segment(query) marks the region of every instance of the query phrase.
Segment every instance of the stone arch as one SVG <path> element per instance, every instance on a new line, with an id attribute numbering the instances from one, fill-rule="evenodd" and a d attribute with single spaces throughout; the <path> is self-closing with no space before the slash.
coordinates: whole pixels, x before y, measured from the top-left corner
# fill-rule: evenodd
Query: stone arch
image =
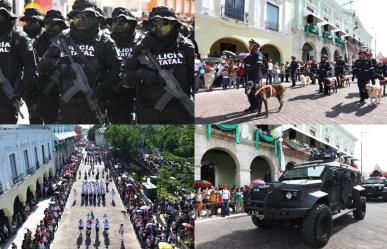
<path id="1" fill-rule="evenodd" d="M 0 223 L 1 227 L 0 227 L 2 230 L 2 225 L 5 224 L 10 228 L 11 222 L 11 218 L 13 214 L 9 208 L 2 208 L 0 211 Z"/>
<path id="2" fill-rule="evenodd" d="M 248 52 L 248 46 L 247 42 L 246 42 L 241 39 L 240 39 L 233 37 L 224 37 L 217 40 L 213 43 L 212 44 L 210 48 L 210 56 L 214 56 L 219 57 L 221 56 L 222 51 L 227 50 L 231 51 L 236 53 L 236 54 L 244 52 Z"/>
<path id="3" fill-rule="evenodd" d="M 37 178 L 35 186 L 36 186 L 35 189 L 35 193 L 36 199 L 39 199 L 41 195 L 42 192 L 43 180 L 42 178 Z"/>
<path id="4" fill-rule="evenodd" d="M 260 179 L 265 181 L 268 182 L 274 180 L 275 171 L 275 167 L 273 162 L 268 157 L 261 155 L 259 155 L 254 158 L 251 162 L 250 167 L 250 180 L 252 181 L 256 179 Z"/>
<path id="5" fill-rule="evenodd" d="M 55 175 L 55 171 L 54 167 L 50 167 L 49 170 L 49 177 L 54 177 Z"/>
<path id="6" fill-rule="evenodd" d="M 331 53 L 329 49 L 330 48 L 328 48 L 325 46 L 323 46 L 321 50 L 321 55 L 325 54 L 326 56 L 327 54 L 328 60 L 329 61 L 331 61 Z"/>
<path id="7" fill-rule="evenodd" d="M 314 44 L 309 42 L 307 42 L 303 45 L 302 50 L 302 61 L 304 61 L 304 62 L 309 60 L 316 59 L 316 48 Z"/>
<path id="8" fill-rule="evenodd" d="M 334 58 L 332 59 L 336 60 L 338 55 L 342 55 L 344 59 L 344 57 L 342 51 L 338 49 L 337 48 L 334 52 Z"/>
<path id="9" fill-rule="evenodd" d="M 237 185 L 237 173 L 240 167 L 239 162 L 235 154 L 231 151 L 225 148 L 217 147 L 208 149 L 202 156 L 201 159 L 201 178 L 209 181 L 215 185 L 227 183 L 229 186 Z M 206 176 L 210 171 L 213 176 L 211 180 Z"/>
<path id="10" fill-rule="evenodd" d="M 33 185 L 29 185 L 27 188 L 26 195 L 26 200 L 29 201 L 34 200 L 35 198 L 36 192 L 35 187 L 37 187 Z"/>
<path id="11" fill-rule="evenodd" d="M 13 215 L 14 215 L 20 211 L 22 210 L 23 204 L 25 201 L 21 200 L 20 196 L 19 194 L 15 196 L 13 204 Z"/>
<path id="12" fill-rule="evenodd" d="M 44 171 L 43 178 L 44 181 L 48 179 L 49 175 L 49 170 L 47 169 Z"/>
<path id="13" fill-rule="evenodd" d="M 278 63 L 278 64 L 282 63 L 282 54 L 280 50 L 277 46 L 270 44 L 266 44 L 262 46 L 260 50 L 264 55 L 267 59 L 271 58 L 273 64 Z"/>

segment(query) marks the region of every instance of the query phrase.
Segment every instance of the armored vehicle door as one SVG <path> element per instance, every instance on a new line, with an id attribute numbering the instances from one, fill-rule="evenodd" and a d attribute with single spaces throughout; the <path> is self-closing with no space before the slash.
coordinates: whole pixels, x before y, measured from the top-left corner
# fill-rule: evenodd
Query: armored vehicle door
<path id="1" fill-rule="evenodd" d="M 332 210 L 336 210 L 338 208 L 340 196 L 340 183 L 337 178 L 335 174 L 336 168 L 330 167 L 329 166 L 323 186 L 323 191 L 327 193 L 328 193 L 329 205 Z"/>

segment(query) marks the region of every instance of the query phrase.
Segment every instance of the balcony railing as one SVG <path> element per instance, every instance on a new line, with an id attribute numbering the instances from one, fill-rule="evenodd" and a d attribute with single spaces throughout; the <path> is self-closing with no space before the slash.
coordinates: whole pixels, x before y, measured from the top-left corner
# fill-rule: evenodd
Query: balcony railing
<path id="1" fill-rule="evenodd" d="M 227 7 L 224 5 L 222 5 L 221 8 L 221 16 L 224 17 L 234 19 L 234 20 L 247 23 L 248 19 L 247 18 L 247 13 L 243 12 L 245 11 L 241 9 L 240 10 L 238 9 Z"/>
<path id="2" fill-rule="evenodd" d="M 40 168 L 40 164 L 39 161 L 36 161 L 36 169 L 39 169 Z"/>
<path id="3" fill-rule="evenodd" d="M 275 31 L 279 31 L 279 24 L 274 22 L 266 21 L 265 24 L 265 28 L 271 30 Z"/>
<path id="4" fill-rule="evenodd" d="M 14 178 L 13 179 L 13 183 L 14 185 L 22 181 L 23 181 L 23 179 L 25 175 L 26 174 L 22 174 Z"/>
<path id="5" fill-rule="evenodd" d="M 33 168 L 29 168 L 27 171 L 27 174 L 33 174 L 35 172 L 36 168 L 35 167 L 31 167 Z"/>
<path id="6" fill-rule="evenodd" d="M 44 160 L 44 164 L 48 163 L 49 162 L 49 158 L 47 157 L 45 157 Z"/>
<path id="7" fill-rule="evenodd" d="M 2 184 L 0 182 L 0 194 L 2 194 L 4 192 Z"/>

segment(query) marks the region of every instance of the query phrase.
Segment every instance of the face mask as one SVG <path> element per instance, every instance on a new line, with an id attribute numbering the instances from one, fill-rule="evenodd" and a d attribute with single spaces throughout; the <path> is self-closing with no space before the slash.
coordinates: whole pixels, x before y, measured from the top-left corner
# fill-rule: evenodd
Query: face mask
<path id="1" fill-rule="evenodd" d="M 120 18 L 118 19 L 114 19 L 112 22 L 111 29 L 112 33 L 121 34 L 128 34 L 135 24 L 134 22 L 126 20 L 125 18 Z"/>
<path id="2" fill-rule="evenodd" d="M 58 22 L 54 22 L 50 21 L 45 23 L 45 29 L 48 34 L 54 36 L 58 34 L 62 31 L 62 27 L 60 23 Z"/>
<path id="3" fill-rule="evenodd" d="M 98 19 L 97 18 L 93 12 L 80 12 L 76 14 L 75 14 L 72 20 L 73 25 L 79 30 L 89 30 L 93 28 L 98 23 Z"/>
<path id="4" fill-rule="evenodd" d="M 172 33 L 176 26 L 176 23 L 173 21 L 166 20 L 160 19 L 156 19 L 151 22 L 151 33 L 159 37 L 166 37 Z"/>
<path id="5" fill-rule="evenodd" d="M 24 31 L 27 33 L 37 34 L 40 33 L 40 32 L 42 28 L 41 24 L 38 20 L 34 19 L 27 19 L 24 27 Z"/>

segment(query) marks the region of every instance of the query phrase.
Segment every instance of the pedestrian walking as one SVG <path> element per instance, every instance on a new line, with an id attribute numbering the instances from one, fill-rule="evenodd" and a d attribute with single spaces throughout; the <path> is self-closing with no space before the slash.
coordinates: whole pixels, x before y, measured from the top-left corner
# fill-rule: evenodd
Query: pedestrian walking
<path id="1" fill-rule="evenodd" d="M 83 221 L 81 218 L 78 223 L 78 226 L 80 234 L 81 234 L 84 226 Z"/>
<path id="2" fill-rule="evenodd" d="M 111 190 L 112 203 L 114 203 L 114 198 L 116 193 L 114 189 Z"/>
<path id="3" fill-rule="evenodd" d="M 120 241 L 123 241 L 124 229 L 124 228 L 123 224 L 121 224 L 119 229 Z"/>
<path id="4" fill-rule="evenodd" d="M 76 203 L 77 194 L 78 194 L 75 188 L 73 190 L 73 195 L 74 199 L 73 202 Z"/>
<path id="5" fill-rule="evenodd" d="M 97 217 L 95 224 L 96 234 L 100 233 L 99 232 L 99 230 L 100 224 L 98 219 Z"/>

